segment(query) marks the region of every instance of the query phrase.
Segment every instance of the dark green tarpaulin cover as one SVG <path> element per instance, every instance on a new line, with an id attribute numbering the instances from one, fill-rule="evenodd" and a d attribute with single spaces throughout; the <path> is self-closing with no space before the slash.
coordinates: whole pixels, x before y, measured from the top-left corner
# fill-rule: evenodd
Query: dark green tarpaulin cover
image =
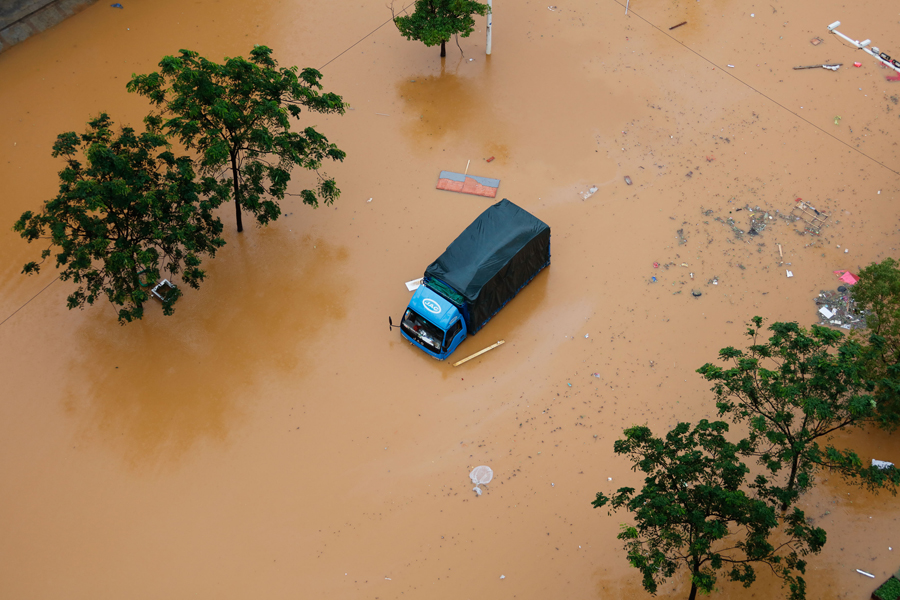
<path id="1" fill-rule="evenodd" d="M 549 262 L 550 227 L 506 198 L 486 210 L 453 241 L 442 255 L 425 270 L 426 284 L 455 304 L 463 306 L 469 330 L 473 334 L 504 305 Z"/>

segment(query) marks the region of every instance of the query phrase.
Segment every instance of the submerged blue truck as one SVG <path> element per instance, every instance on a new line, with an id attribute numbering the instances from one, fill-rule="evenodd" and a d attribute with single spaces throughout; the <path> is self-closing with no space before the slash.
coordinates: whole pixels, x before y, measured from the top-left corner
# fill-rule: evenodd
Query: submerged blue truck
<path id="1" fill-rule="evenodd" d="M 400 326 L 402 335 L 415 346 L 439 360 L 447 358 L 467 336 L 477 332 L 550 262 L 550 227 L 506 198 L 486 210 L 469 225 L 425 271 L 423 282 L 416 290 L 403 316 Z"/>

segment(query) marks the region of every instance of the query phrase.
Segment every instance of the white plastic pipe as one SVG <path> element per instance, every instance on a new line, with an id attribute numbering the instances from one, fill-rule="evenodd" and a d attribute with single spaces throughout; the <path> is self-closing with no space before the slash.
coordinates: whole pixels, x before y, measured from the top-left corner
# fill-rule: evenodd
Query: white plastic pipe
<path id="1" fill-rule="evenodd" d="M 487 18 L 486 37 L 486 55 L 490 55 L 492 50 L 492 0 L 487 0 L 488 10 Z"/>
<path id="2" fill-rule="evenodd" d="M 841 25 L 840 21 L 836 21 L 828 26 L 828 31 L 838 36 L 872 56 L 881 63 L 900 73 L 900 60 L 887 58 L 889 59 L 882 58 L 880 50 L 876 47 L 872 48 L 867 47 L 871 44 L 871 40 L 867 39 L 861 42 L 850 38 L 835 29 Z"/>

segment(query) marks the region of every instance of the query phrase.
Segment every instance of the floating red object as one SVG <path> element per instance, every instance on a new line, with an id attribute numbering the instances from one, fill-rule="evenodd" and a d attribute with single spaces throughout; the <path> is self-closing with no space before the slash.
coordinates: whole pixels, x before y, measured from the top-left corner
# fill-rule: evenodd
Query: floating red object
<path id="1" fill-rule="evenodd" d="M 848 284 L 849 285 L 853 285 L 859 281 L 859 277 L 856 276 L 850 272 L 845 270 L 838 270 L 833 273 L 838 276 L 838 279 Z"/>

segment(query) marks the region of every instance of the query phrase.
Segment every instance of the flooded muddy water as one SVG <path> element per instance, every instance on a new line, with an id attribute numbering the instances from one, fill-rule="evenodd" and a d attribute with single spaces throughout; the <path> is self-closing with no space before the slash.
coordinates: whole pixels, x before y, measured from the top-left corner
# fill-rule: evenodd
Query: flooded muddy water
<path id="1" fill-rule="evenodd" d="M 843 32 L 900 54 L 897 6 L 885 0 L 849 7 L 835 1 L 751 4 L 717 0 L 630 3 L 573 1 L 569 4 L 495 3 L 493 55 L 484 55 L 484 21 L 441 62 L 438 50 L 400 38 L 383 3 L 166 1 L 125 3 L 121 11 L 100 3 L 0 54 L 0 257 L 0 346 L 3 399 L 0 403 L 0 598 L 637 598 L 645 596 L 614 535 L 628 516 L 591 509 L 594 494 L 641 482 L 611 447 L 626 426 L 645 422 L 660 434 L 678 422 L 715 417 L 711 394 L 695 370 L 725 346 L 742 344 L 750 316 L 815 323 L 814 295 L 837 286 L 833 273 L 897 255 L 900 83 L 885 80 L 890 73 L 825 30 L 840 18 Z M 343 191 L 335 205 L 313 210 L 289 198 L 277 223 L 236 234 L 231 207 L 222 207 L 228 244 L 212 262 L 200 291 L 188 290 L 170 319 L 152 304 L 144 321 L 120 328 L 108 303 L 68 312 L 69 286 L 50 269 L 30 279 L 18 271 L 41 252 L 10 230 L 16 217 L 54 195 L 60 163 L 49 156 L 54 137 L 107 110 L 117 123 L 137 125 L 148 109 L 143 99 L 124 92 L 131 73 L 152 71 L 162 56 L 189 47 L 212 59 L 248 53 L 253 44 L 269 45 L 282 65 L 323 67 L 325 89 L 342 94 L 352 108 L 343 117 L 304 116 L 348 154 L 345 162 L 325 168 Z M 502 338 L 505 345 L 458 368 L 431 359 L 385 328 L 388 314 L 398 318 L 410 296 L 405 288 L 492 200 L 435 190 L 440 170 L 464 171 L 501 180 L 498 198 L 509 198 L 552 226 L 553 263 L 453 357 L 462 358 Z M 858 490 L 823 474 L 801 505 L 829 534 L 824 552 L 810 559 L 809 598 L 865 598 L 900 565 L 897 499 Z M 839 437 L 866 459 L 900 460 L 898 437 L 863 429 Z M 831 217 L 820 236 L 805 234 L 785 219 L 800 197 Z M 723 582 L 717 597 L 779 598 L 779 583 L 763 572 L 750 590 Z M 476 498 L 467 474 L 480 463 L 493 468 L 495 480 Z M 680 576 L 661 589 L 660 598 L 684 598 L 690 588 Z M 756 237 L 747 234 L 758 206 L 766 224 Z M 843 62 L 838 72 L 792 66 Z M 309 184 L 311 174 L 295 172 L 295 191 Z"/>

